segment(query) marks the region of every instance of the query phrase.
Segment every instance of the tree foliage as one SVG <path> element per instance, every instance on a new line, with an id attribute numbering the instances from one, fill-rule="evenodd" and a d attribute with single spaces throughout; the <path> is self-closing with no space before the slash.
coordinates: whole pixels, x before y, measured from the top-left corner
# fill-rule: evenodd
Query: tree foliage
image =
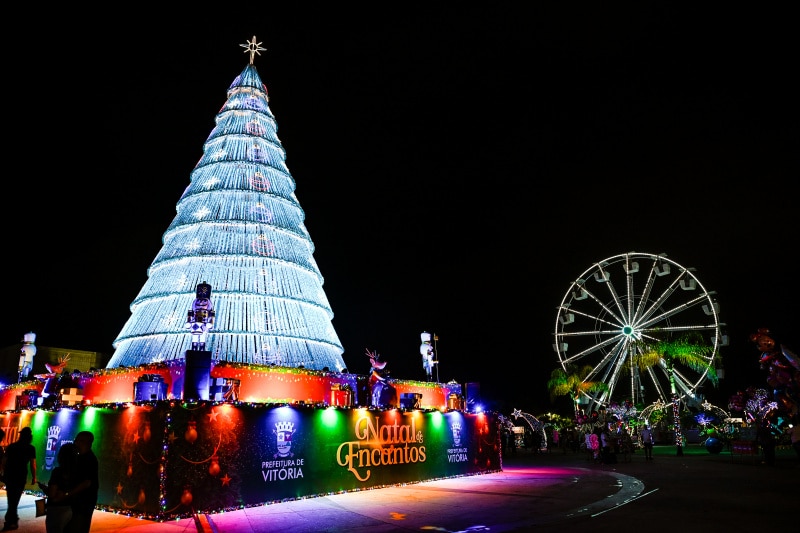
<path id="1" fill-rule="evenodd" d="M 668 340 L 659 340 L 652 343 L 640 343 L 638 353 L 631 358 L 631 364 L 638 366 L 640 370 L 645 370 L 658 364 L 663 361 L 671 378 L 676 364 L 680 364 L 700 373 L 706 372 L 706 376 L 713 385 L 717 386 L 719 381 L 714 365 L 707 360 L 707 356 L 713 352 L 713 346 L 703 343 L 701 338 L 694 336 L 687 335 Z M 674 387 L 671 392 L 675 393 Z"/>
<path id="2" fill-rule="evenodd" d="M 609 390 L 607 384 L 599 381 L 587 381 L 586 379 L 593 370 L 592 365 L 586 365 L 579 367 L 574 365 L 570 365 L 565 369 L 559 367 L 553 370 L 547 384 L 550 394 L 551 401 L 555 401 L 556 397 L 563 396 L 570 396 L 574 403 L 577 411 L 578 400 L 585 393 Z"/>

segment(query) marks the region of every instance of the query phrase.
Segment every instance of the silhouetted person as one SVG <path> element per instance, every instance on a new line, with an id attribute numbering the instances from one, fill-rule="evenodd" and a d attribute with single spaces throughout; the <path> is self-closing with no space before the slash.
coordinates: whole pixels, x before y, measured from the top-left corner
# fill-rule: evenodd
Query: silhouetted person
<path id="1" fill-rule="evenodd" d="M 774 466 L 775 462 L 776 448 L 776 438 L 773 432 L 772 425 L 768 420 L 764 420 L 758 427 L 757 438 L 761 446 L 765 464 L 769 466 Z"/>
<path id="2" fill-rule="evenodd" d="M 534 454 L 538 454 L 541 452 L 542 444 L 542 434 L 537 430 L 533 432 L 532 439 L 532 443 Z"/>
<path id="3" fill-rule="evenodd" d="M 21 428 L 18 440 L 6 447 L 4 474 L 5 478 L 7 501 L 8 506 L 5 515 L 5 523 L 2 531 L 18 530 L 19 526 L 18 506 L 26 485 L 29 468 L 32 477 L 31 484 L 37 484 L 36 472 L 37 468 L 36 461 L 36 450 L 32 443 L 33 437 L 30 427 Z"/>
<path id="4" fill-rule="evenodd" d="M 44 491 L 47 497 L 47 511 L 45 525 L 47 533 L 64 533 L 68 531 L 67 526 L 72 517 L 72 497 L 71 493 L 80 480 L 77 465 L 78 454 L 77 447 L 74 443 L 65 443 L 60 447 L 57 457 L 58 465 L 52 471 L 48 485 L 40 483 L 39 487 Z"/>
<path id="5" fill-rule="evenodd" d="M 516 444 L 516 435 L 513 431 L 507 430 L 505 435 L 506 439 L 507 447 L 509 448 L 512 455 L 516 454 L 517 445 Z"/>
<path id="6" fill-rule="evenodd" d="M 641 437 L 646 460 L 653 460 L 653 447 L 654 441 L 653 437 L 652 430 L 649 426 L 645 426 L 641 431 L 640 435 Z"/>
<path id="7" fill-rule="evenodd" d="M 614 451 L 614 446 L 612 437 L 608 428 L 604 427 L 600 433 L 601 449 L 601 461 L 605 464 L 613 464 L 617 462 L 616 455 Z"/>
<path id="8" fill-rule="evenodd" d="M 92 449 L 94 435 L 89 431 L 80 431 L 74 441 L 78 451 L 77 464 L 79 482 L 70 492 L 72 500 L 72 518 L 69 523 L 67 531 L 71 533 L 89 533 L 93 514 L 98 499 L 99 481 L 99 465 L 98 460 Z"/>

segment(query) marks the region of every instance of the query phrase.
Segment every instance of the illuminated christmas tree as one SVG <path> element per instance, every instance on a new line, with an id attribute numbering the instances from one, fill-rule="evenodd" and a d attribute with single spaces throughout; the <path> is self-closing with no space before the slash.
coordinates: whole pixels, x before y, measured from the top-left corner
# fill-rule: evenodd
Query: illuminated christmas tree
<path id="1" fill-rule="evenodd" d="M 323 278 L 313 257 L 314 245 L 304 224 L 305 215 L 295 195 L 295 183 L 285 164 L 285 152 L 277 136 L 277 125 L 268 103 L 268 93 L 253 63 L 254 56 L 264 50 L 254 38 L 243 46 L 250 55 L 250 62 L 228 88 L 227 100 L 215 118 L 216 124 L 203 146 L 203 155 L 190 175 L 190 183 L 176 205 L 177 214 L 163 236 L 163 246 L 148 270 L 148 279 L 131 305 L 131 315 L 114 342 L 115 351 L 107 367 L 132 366 L 183 359 L 193 340 L 187 328 L 187 312 L 192 308 L 196 287 L 202 283 L 210 284 L 216 317 L 205 346 L 215 360 L 344 371 L 343 349 L 332 324 L 333 314 L 323 288 Z"/>

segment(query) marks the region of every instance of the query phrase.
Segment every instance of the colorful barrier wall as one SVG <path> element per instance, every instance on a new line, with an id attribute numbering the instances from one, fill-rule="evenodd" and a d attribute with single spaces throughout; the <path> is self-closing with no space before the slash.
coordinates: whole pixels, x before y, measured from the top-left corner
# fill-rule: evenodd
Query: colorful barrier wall
<path id="1" fill-rule="evenodd" d="M 271 403 L 295 403 L 304 402 L 310 404 L 341 405 L 341 396 L 349 397 L 349 405 L 369 406 L 368 376 L 282 367 L 218 362 L 212 364 L 210 371 L 211 389 L 220 380 L 233 379 L 238 382 L 238 400 L 248 402 Z M 185 362 L 181 360 L 175 362 L 145 365 L 134 368 L 103 369 L 82 374 L 75 379 L 84 404 L 101 404 L 138 401 L 134 393 L 136 385 L 145 376 L 157 376 L 167 385 L 167 399 L 184 399 Z M 420 408 L 445 410 L 460 407 L 463 403 L 461 385 L 405 380 L 388 380 L 397 392 L 398 399 L 405 394 L 418 395 Z M 40 397 L 48 380 L 53 379 L 55 375 L 37 375 L 38 379 L 13 385 L 0 389 L 0 412 L 20 409 L 18 397 L 26 395 L 28 390 Z M 452 394 L 459 396 L 459 406 L 454 407 L 449 399 Z M 343 387 L 350 391 L 349 395 L 340 394 Z M 213 390 L 208 398 L 192 398 L 214 400 Z"/>
<path id="2" fill-rule="evenodd" d="M 37 451 L 38 479 L 48 481 L 60 445 L 72 441 L 80 430 L 90 430 L 96 435 L 94 448 L 101 466 L 99 506 L 154 520 L 192 516 L 192 511 L 218 512 L 291 499 L 442 478 L 501 471 L 499 422 L 495 414 L 455 411 L 351 408 L 292 405 L 207 402 L 185 403 L 176 400 L 116 405 L 0 413 L 0 426 L 6 430 L 5 446 L 16 439 L 20 428 L 31 426 Z"/>

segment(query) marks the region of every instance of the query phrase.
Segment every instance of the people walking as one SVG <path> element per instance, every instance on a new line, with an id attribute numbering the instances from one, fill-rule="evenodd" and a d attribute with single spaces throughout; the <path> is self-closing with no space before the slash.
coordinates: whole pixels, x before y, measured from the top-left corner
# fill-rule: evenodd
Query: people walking
<path id="1" fill-rule="evenodd" d="M 583 436 L 584 444 L 584 448 L 587 453 L 587 460 L 591 462 L 594 458 L 594 451 L 592 445 L 592 438 L 593 432 L 588 429 L 584 431 Z"/>
<path id="2" fill-rule="evenodd" d="M 653 445 L 654 443 L 652 431 L 649 425 L 646 425 L 641 431 L 640 436 L 641 438 L 646 460 L 653 460 Z"/>
<path id="3" fill-rule="evenodd" d="M 600 462 L 601 458 L 601 440 L 600 436 L 601 432 L 600 428 L 594 428 L 596 429 L 589 434 L 589 447 L 592 453 L 592 458 L 594 462 Z"/>
<path id="4" fill-rule="evenodd" d="M 623 428 L 620 432 L 619 443 L 619 450 L 624 462 L 630 462 L 631 458 L 631 454 L 634 452 L 634 448 L 632 439 L 627 429 Z"/>
<path id="5" fill-rule="evenodd" d="M 71 493 L 79 480 L 77 465 L 78 454 L 77 447 L 74 443 L 63 443 L 60 448 L 57 455 L 58 466 L 53 468 L 48 485 L 40 483 L 40 487 L 45 493 L 47 497 L 47 512 L 45 522 L 46 533 L 65 533 L 67 525 L 72 517 L 72 498 Z"/>
<path id="6" fill-rule="evenodd" d="M 98 460 L 92 449 L 94 438 L 93 432 L 87 431 L 81 431 L 76 436 L 74 441 L 78 452 L 77 463 L 78 477 L 79 481 L 70 493 L 72 498 L 72 516 L 67 529 L 70 533 L 89 533 L 93 514 L 98 499 L 99 483 L 99 465 Z"/>
<path id="7" fill-rule="evenodd" d="M 616 453 L 615 454 L 613 439 L 608 428 L 609 427 L 604 427 L 600 433 L 601 449 L 601 461 L 605 464 L 613 464 L 617 462 Z"/>
<path id="8" fill-rule="evenodd" d="M 31 484 L 37 484 L 36 449 L 32 443 L 33 439 L 31 427 L 25 427 L 20 430 L 19 437 L 15 442 L 7 446 L 5 456 L 4 477 L 6 486 L 7 510 L 4 517 L 5 521 L 2 531 L 10 531 L 19 529 L 19 523 L 18 506 L 27 483 L 29 468 L 31 475 Z"/>

